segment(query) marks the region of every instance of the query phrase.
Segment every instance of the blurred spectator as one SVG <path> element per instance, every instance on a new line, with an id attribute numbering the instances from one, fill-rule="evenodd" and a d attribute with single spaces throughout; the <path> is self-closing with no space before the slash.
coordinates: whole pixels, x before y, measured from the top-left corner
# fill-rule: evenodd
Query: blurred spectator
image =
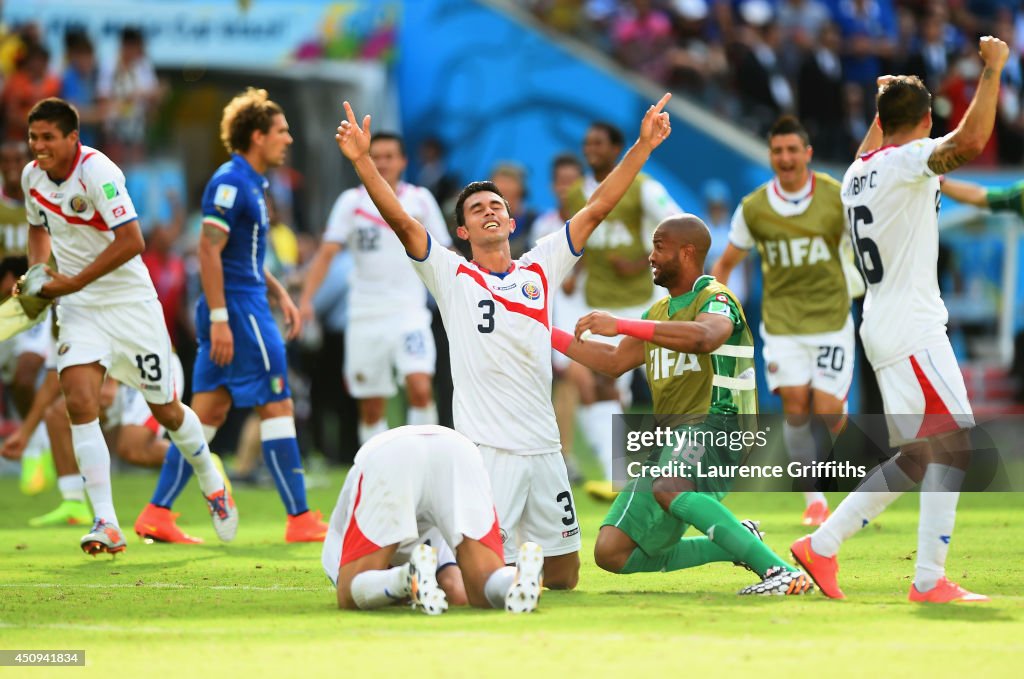
<path id="1" fill-rule="evenodd" d="M 183 229 L 185 214 L 180 198 L 173 193 L 166 196 L 172 208 L 172 220 L 167 223 L 157 223 L 150 228 L 146 238 L 146 249 L 142 257 L 156 289 L 172 344 L 176 346 L 188 336 L 192 325 L 190 307 L 186 304 L 187 280 L 185 260 L 173 249 Z"/>
<path id="2" fill-rule="evenodd" d="M 670 69 L 668 53 L 672 43 L 672 24 L 666 13 L 654 7 L 651 0 L 626 0 L 613 28 L 612 37 L 615 54 L 624 65 L 660 83 L 667 82 Z"/>
<path id="3" fill-rule="evenodd" d="M 935 5 L 928 12 L 920 23 L 920 37 L 915 47 L 911 51 L 903 72 L 919 76 L 931 92 L 937 92 L 952 62 L 953 56 L 947 43 L 948 15 L 946 9 L 940 5 Z"/>
<path id="4" fill-rule="evenodd" d="M 783 48 L 781 55 L 785 72 L 794 77 L 799 68 L 804 54 L 811 51 L 816 47 L 821 31 L 832 19 L 827 7 L 818 0 L 780 0 L 777 11 L 778 21 Z"/>
<path id="5" fill-rule="evenodd" d="M 530 247 L 529 235 L 533 224 L 537 216 L 537 211 L 527 205 L 526 173 L 523 167 L 515 163 L 503 162 L 495 166 L 491 173 L 491 179 L 505 198 L 511 209 L 511 215 L 515 222 L 515 230 L 512 234 L 509 241 L 513 259 L 517 259 L 524 254 Z"/>
<path id="6" fill-rule="evenodd" d="M 278 280 L 283 280 L 299 265 L 299 246 L 295 231 L 290 227 L 277 207 L 277 201 L 269 191 L 266 195 L 266 201 L 270 226 L 268 232 L 268 245 L 265 261 L 265 266 Z"/>
<path id="7" fill-rule="evenodd" d="M 843 40 L 843 69 L 846 80 L 863 88 L 862 101 L 866 107 L 861 114 L 867 119 L 874 116 L 874 96 L 876 89 L 876 77 L 888 72 L 887 65 L 896 52 L 896 42 L 897 31 L 896 16 L 891 0 L 839 0 L 835 7 L 836 17 Z"/>
<path id="8" fill-rule="evenodd" d="M 732 213 L 731 193 L 726 183 L 718 178 L 706 181 L 702 191 L 705 204 L 703 218 L 711 234 L 711 245 L 705 260 L 705 273 L 711 273 L 712 265 L 720 259 L 728 244 Z M 728 286 L 735 294 L 742 305 L 746 305 L 748 290 L 749 258 L 745 258 L 730 274 Z"/>
<path id="9" fill-rule="evenodd" d="M 101 70 L 97 91 L 105 113 L 105 151 L 116 164 L 123 165 L 139 162 L 143 156 L 146 129 L 148 116 L 160 99 L 160 88 L 153 65 L 146 55 L 143 34 L 139 28 L 127 27 L 122 30 L 119 56 L 115 64 Z"/>
<path id="10" fill-rule="evenodd" d="M 456 195 L 460 188 L 458 177 L 447 168 L 445 157 L 445 149 L 441 141 L 437 137 L 429 136 L 420 143 L 419 150 L 419 169 L 414 183 L 428 189 L 433 195 L 445 214 L 447 219 L 452 219 L 444 205 Z"/>
<path id="11" fill-rule="evenodd" d="M 722 44 L 712 41 L 707 0 L 674 0 L 671 7 L 674 12 L 676 44 L 668 56 L 672 69 L 670 85 L 688 92 L 706 105 L 717 108 L 716 103 L 722 100 L 722 91 L 718 84 L 727 81 L 728 65 Z"/>
<path id="12" fill-rule="evenodd" d="M 95 146 L 99 144 L 100 125 L 102 121 L 102 114 L 99 106 L 97 93 L 99 73 L 92 42 L 85 32 L 78 30 L 65 33 L 65 48 L 66 66 L 61 81 L 60 96 L 77 108 L 80 120 L 79 134 L 82 143 L 89 146 Z"/>
<path id="13" fill-rule="evenodd" d="M 797 82 L 800 117 L 810 136 L 818 158 L 827 161 L 849 161 L 850 142 L 847 131 L 837 122 L 846 119 L 843 76 L 839 52 L 840 38 L 838 29 L 835 24 L 828 22 L 822 26 L 814 48 L 806 53 L 800 66 Z"/>
<path id="14" fill-rule="evenodd" d="M 39 43 L 30 42 L 25 44 L 24 51 L 16 63 L 16 68 L 4 84 L 3 91 L 0 95 L 0 108 L 4 121 L 4 135 L 7 140 L 26 140 L 28 133 L 27 116 L 33 105 L 41 99 L 58 96 L 60 92 L 60 80 L 49 71 L 50 52 Z"/>
<path id="15" fill-rule="evenodd" d="M 752 128 L 760 134 L 766 133 L 773 122 L 782 114 L 794 111 L 796 102 L 792 88 L 782 69 L 778 53 L 781 35 L 770 4 L 763 0 L 751 0 L 741 5 L 742 17 L 749 28 L 746 48 L 740 55 L 737 67 L 736 81 L 739 92 L 742 114 Z"/>

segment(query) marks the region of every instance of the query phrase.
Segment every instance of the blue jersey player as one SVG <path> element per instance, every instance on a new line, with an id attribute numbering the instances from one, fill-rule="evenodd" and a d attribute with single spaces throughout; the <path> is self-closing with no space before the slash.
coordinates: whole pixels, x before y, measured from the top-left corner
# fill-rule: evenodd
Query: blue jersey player
<path id="1" fill-rule="evenodd" d="M 323 541 L 327 528 L 319 512 L 309 512 L 288 384 L 284 342 L 272 316 L 268 299 L 280 306 L 288 326 L 288 340 L 297 336 L 301 324 L 299 312 L 282 285 L 263 268 L 269 223 L 265 191 L 268 185 L 263 173 L 283 164 L 292 138 L 282 109 L 268 98 L 265 90 L 250 88 L 225 106 L 221 123 L 221 139 L 232 157 L 213 174 L 202 199 L 202 230 L 199 247 L 200 274 L 203 290 L 195 313 L 199 348 L 193 375 L 193 407 L 201 419 L 209 441 L 225 420 L 232 404 L 253 408 L 258 412 L 264 457 L 288 514 L 286 542 Z M 190 476 L 190 468 L 173 445 L 168 451 L 154 497 L 140 515 L 134 528 L 141 536 L 169 542 L 192 542 L 176 527 L 170 507 Z"/>

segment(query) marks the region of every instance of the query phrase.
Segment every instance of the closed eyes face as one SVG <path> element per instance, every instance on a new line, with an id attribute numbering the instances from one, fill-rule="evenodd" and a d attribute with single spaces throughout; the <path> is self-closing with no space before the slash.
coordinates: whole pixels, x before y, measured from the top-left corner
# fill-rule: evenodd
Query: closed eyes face
<path id="1" fill-rule="evenodd" d="M 472 242 L 484 240 L 489 242 L 495 240 L 503 239 L 507 240 L 515 227 L 515 223 L 509 214 L 505 201 L 496 193 L 489 191 L 480 191 L 469 196 L 466 200 L 463 207 L 466 231 L 468 240 Z"/>

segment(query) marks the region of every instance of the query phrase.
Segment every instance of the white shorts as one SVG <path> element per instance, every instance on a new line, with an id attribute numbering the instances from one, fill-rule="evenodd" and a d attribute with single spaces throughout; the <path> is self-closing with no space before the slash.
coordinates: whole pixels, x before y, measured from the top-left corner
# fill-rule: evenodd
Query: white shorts
<path id="1" fill-rule="evenodd" d="M 973 427 L 975 423 L 964 381 L 949 340 L 915 352 L 910 356 L 875 371 L 884 406 L 889 431 L 890 443 L 894 447 L 933 436 Z"/>
<path id="2" fill-rule="evenodd" d="M 398 544 L 400 553 L 407 558 L 413 547 L 423 541 L 430 529 L 435 529 L 446 544 L 455 550 L 465 536 L 482 542 L 501 556 L 501 547 L 497 517 L 487 475 L 476 446 L 463 436 L 436 424 L 400 427 L 378 435 L 361 448 L 343 486 L 331 518 L 322 553 L 322 564 L 329 578 L 335 583 L 341 566 L 388 546 Z"/>
<path id="3" fill-rule="evenodd" d="M 173 363 L 174 358 L 161 307 L 157 299 L 152 301 L 112 306 L 82 307 L 59 305 L 57 311 L 59 329 L 57 355 L 57 368 L 59 372 L 71 366 L 99 363 L 108 371 L 109 375 L 123 384 L 139 390 L 148 403 L 167 404 L 176 398 Z"/>
<path id="4" fill-rule="evenodd" d="M 760 330 L 763 343 L 763 356 L 766 367 L 766 379 L 770 390 L 774 392 L 783 387 L 810 385 L 812 389 L 819 390 L 845 401 L 853 380 L 855 356 L 855 338 L 852 317 L 848 315 L 846 323 L 841 330 L 826 333 L 802 335 L 773 335 L 767 332 L 762 324 Z"/>
<path id="5" fill-rule="evenodd" d="M 506 563 L 514 563 L 520 543 L 530 540 L 543 547 L 545 557 L 558 556 L 579 551 L 581 547 L 580 531 L 571 488 L 562 454 L 558 452 L 532 455 L 525 455 L 481 445 L 479 450 L 490 478 L 499 520 Z"/>
<path id="6" fill-rule="evenodd" d="M 9 383 L 14 377 L 18 358 L 22 355 L 28 353 L 35 354 L 44 358 L 44 362 L 48 358 L 52 341 L 50 313 L 49 308 L 46 312 L 46 318 L 30 328 L 0 343 L 0 372 L 4 383 Z"/>
<path id="7" fill-rule="evenodd" d="M 142 426 L 152 431 L 158 438 L 163 436 L 165 431 L 153 415 L 148 404 L 139 390 L 121 384 L 114 402 L 107 410 L 104 427 L 108 429 L 118 426 Z M 172 353 L 172 360 L 176 392 L 180 394 L 184 387 L 184 370 L 176 353 Z"/>
<path id="8" fill-rule="evenodd" d="M 401 314 L 396 318 L 372 319 L 367 320 L 351 319 L 345 331 L 345 356 L 344 377 L 350 393 L 354 398 L 390 397 L 397 393 L 396 374 L 403 382 L 406 375 L 419 373 L 434 375 L 436 362 L 436 348 L 431 327 L 431 315 L 425 308 L 406 314 Z"/>

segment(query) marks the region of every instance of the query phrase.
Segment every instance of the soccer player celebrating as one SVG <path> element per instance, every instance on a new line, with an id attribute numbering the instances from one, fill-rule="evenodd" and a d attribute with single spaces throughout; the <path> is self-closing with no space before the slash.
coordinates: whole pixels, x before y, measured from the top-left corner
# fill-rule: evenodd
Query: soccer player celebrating
<path id="1" fill-rule="evenodd" d="M 576 327 L 577 339 L 586 332 L 606 336 L 623 336 L 617 347 L 599 341 L 574 341 L 570 334 L 556 329 L 554 346 L 575 360 L 612 377 L 645 365 L 657 415 L 684 419 L 680 429 L 695 432 L 722 432 L 735 429 L 745 415 L 757 415 L 756 390 L 753 372 L 753 340 L 741 307 L 732 291 L 702 271 L 711 240 L 707 226 L 695 215 L 683 214 L 664 220 L 654 233 L 650 263 L 656 284 L 666 287 L 671 295 L 655 303 L 640 320 L 621 319 L 605 312 L 593 312 L 580 319 Z M 727 491 L 720 479 L 705 479 L 692 472 L 656 479 L 646 475 L 632 479 L 617 497 L 604 520 L 595 545 L 595 560 L 599 567 L 614 573 L 658 572 L 678 570 L 717 561 L 742 563 L 759 575 L 763 581 L 742 590 L 740 594 L 802 594 L 814 589 L 808 577 L 788 565 L 762 542 L 756 528 L 741 524 L 720 501 Z M 682 456 L 670 445 L 659 454 L 659 467 L 678 457 L 692 470 L 699 462 L 706 465 L 739 464 L 739 453 L 707 444 Z M 707 537 L 681 538 L 691 524 Z"/>
<path id="2" fill-rule="evenodd" d="M 921 482 L 917 561 L 909 598 L 916 602 L 986 601 L 987 597 L 969 592 L 945 577 L 945 562 L 954 525 L 960 487 L 969 463 L 969 429 L 975 425 L 964 382 L 946 332 L 947 311 L 940 297 L 937 278 L 939 178 L 980 154 L 992 132 L 999 97 L 1000 74 L 1010 52 L 1005 42 L 987 35 L 978 41 L 983 67 L 972 103 L 956 129 L 940 139 L 929 139 L 932 122 L 930 93 L 917 76 L 884 76 L 878 79 L 877 116 L 842 184 L 842 196 L 868 286 L 861 335 L 867 357 L 876 373 L 888 421 L 890 443 L 901 451 L 880 467 L 838 506 L 835 513 L 814 533 L 793 543 L 792 552 L 829 598 L 845 597 L 837 582 L 837 554 L 842 542 L 858 531 L 908 489 Z"/>
<path id="3" fill-rule="evenodd" d="M 349 321 L 345 335 L 345 382 L 350 394 L 360 402 L 359 436 L 360 444 L 387 428 L 385 401 L 396 393 L 395 371 L 403 377 L 409 404 L 407 424 L 436 424 L 437 411 L 433 401 L 431 381 L 435 369 L 436 353 L 425 287 L 417 277 L 399 239 L 383 219 L 363 186 L 344 191 L 332 207 L 321 245 L 305 277 L 300 309 L 305 321 L 313 318 L 312 300 L 335 257 L 345 246 L 353 253 L 354 269 L 350 282 L 348 306 Z M 400 181 L 407 164 L 402 138 L 394 134 L 380 133 L 373 136 L 369 154 L 378 170 L 395 193 L 406 211 L 427 228 L 434 242 L 445 248 L 451 243 L 441 210 L 429 190 Z"/>
<path id="4" fill-rule="evenodd" d="M 808 465 L 820 458 L 810 420 L 811 412 L 824 419 L 835 433 L 845 424 L 846 398 L 853 376 L 855 346 L 849 294 L 839 245 L 848 237 L 839 192 L 839 183 L 824 173 L 811 171 L 809 166 L 813 153 L 806 130 L 794 117 L 784 116 L 773 125 L 768 136 L 773 179 L 745 197 L 734 213 L 727 248 L 711 270 L 714 277 L 726 284 L 732 271 L 756 245 L 760 252 L 764 279 L 761 332 L 768 387 L 781 396 L 784 413 L 784 439 L 791 459 Z M 805 525 L 818 525 L 830 514 L 824 494 L 808 489 L 804 491 L 806 507 L 801 521 Z"/>
<path id="5" fill-rule="evenodd" d="M 411 598 L 413 606 L 432 616 L 444 612 L 450 603 L 486 608 L 502 608 L 515 613 L 535 611 L 541 594 L 543 554 L 538 544 L 527 542 L 518 548 L 517 568 L 505 566 L 501 537 L 486 470 L 478 450 L 469 439 L 452 430 L 435 425 L 404 426 L 379 435 L 360 449 L 339 495 L 322 553 L 323 568 L 336 587 L 339 608 L 368 610 Z"/>
<path id="6" fill-rule="evenodd" d="M 472 262 L 434 244 L 424 226 L 409 215 L 370 157 L 370 116 L 365 116 L 361 127 L 348 103 L 336 139 L 343 154 L 351 160 L 373 202 L 401 240 L 417 272 L 436 299 L 451 345 L 454 391 L 453 410 L 456 429 L 478 444 L 490 477 L 505 544 L 506 563 L 515 559 L 515 544 L 529 539 L 544 548 L 546 584 L 553 588 L 574 588 L 578 579 L 580 538 L 571 489 L 560 449 L 559 435 L 551 403 L 551 286 L 557 286 L 575 264 L 590 235 L 623 196 L 653 150 L 671 133 L 668 114 L 661 111 L 671 96 L 667 94 L 645 113 L 637 142 L 561 231 L 545 238 L 519 260 L 512 260 L 508 237 L 516 227 L 506 202 L 491 182 L 473 182 L 463 189 L 456 202 L 457 235 L 470 243 Z"/>
<path id="7" fill-rule="evenodd" d="M 101 388 L 106 373 L 141 391 L 153 414 L 197 474 L 219 537 L 230 541 L 237 529 L 238 512 L 222 477 L 213 464 L 198 416 L 177 399 L 172 370 L 172 348 L 155 290 L 140 256 L 144 243 L 135 209 L 125 187 L 123 173 L 103 154 L 78 142 L 78 112 L 62 99 L 50 98 L 37 103 L 28 115 L 30 148 L 36 160 L 25 167 L 22 178 L 29 224 L 29 264 L 42 264 L 49 259 L 52 249 L 60 272 L 46 271 L 52 279 L 41 287 L 40 297 L 61 298 L 57 361 L 61 388 L 65 396 L 75 454 L 95 516 L 92 530 L 81 539 L 82 549 L 91 554 L 124 552 L 126 544 L 115 512 L 110 481 L 110 456 L 99 421 Z"/>
<path id="8" fill-rule="evenodd" d="M 202 421 L 207 441 L 211 440 L 232 406 L 253 407 L 259 416 L 263 455 L 287 511 L 286 542 L 323 541 L 327 525 L 307 505 L 302 462 L 296 438 L 292 401 L 288 385 L 285 346 L 270 309 L 268 294 L 281 309 L 289 326 L 288 340 L 295 338 L 302 327 L 299 312 L 282 285 L 263 267 L 269 223 L 265 194 L 267 170 L 283 164 L 292 139 L 283 110 L 268 98 L 266 90 L 249 88 L 226 105 L 220 125 L 221 141 L 232 157 L 215 172 L 205 189 L 202 202 L 203 219 L 199 247 L 200 274 L 203 290 L 195 313 L 199 348 L 193 372 L 193 406 Z M 168 532 L 177 531 L 169 508 L 191 476 L 176 445 L 168 451 L 153 498 L 136 520 L 136 533 L 147 526 L 165 526 Z M 149 534 L 155 539 L 163 539 L 160 534 Z"/>

